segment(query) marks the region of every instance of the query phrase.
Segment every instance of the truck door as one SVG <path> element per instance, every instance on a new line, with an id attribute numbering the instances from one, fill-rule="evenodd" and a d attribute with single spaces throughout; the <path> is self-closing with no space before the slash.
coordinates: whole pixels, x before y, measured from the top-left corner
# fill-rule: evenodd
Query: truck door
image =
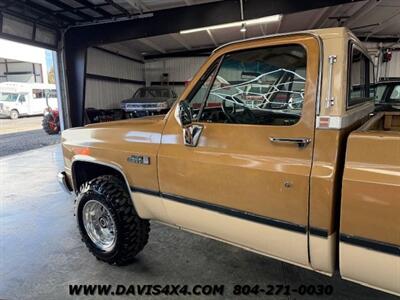
<path id="1" fill-rule="evenodd" d="M 251 41 L 236 45 L 228 46 L 216 52 L 200 71 L 183 95 L 191 107 L 196 124 L 203 127 L 197 145 L 184 145 L 182 131 L 176 111 L 171 113 L 164 130 L 158 161 L 160 189 L 170 222 L 182 227 L 300 265 L 308 267 L 307 236 L 309 181 L 312 159 L 316 95 L 318 76 L 319 45 L 315 39 L 308 35 L 295 35 L 291 37 Z"/>

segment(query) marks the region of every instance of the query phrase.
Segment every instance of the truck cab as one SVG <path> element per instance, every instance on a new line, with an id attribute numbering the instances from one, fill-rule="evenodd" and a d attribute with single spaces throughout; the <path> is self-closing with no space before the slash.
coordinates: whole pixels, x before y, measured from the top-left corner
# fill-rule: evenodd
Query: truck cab
<path id="1" fill-rule="evenodd" d="M 127 262 L 117 256 L 116 243 L 112 238 L 110 254 L 104 253 L 90 236 L 90 220 L 84 220 L 89 193 L 107 190 L 110 176 L 120 181 L 133 206 L 133 212 L 146 232 L 149 218 L 154 220 L 229 243 L 246 249 L 328 275 L 338 269 L 343 278 L 396 294 L 400 294 L 400 224 L 398 216 L 400 209 L 400 147 L 399 114 L 383 113 L 371 119 L 370 115 L 374 110 L 374 96 L 370 91 L 374 81 L 372 62 L 359 40 L 346 28 L 331 28 L 264 37 L 232 43 L 216 49 L 191 81 L 180 98 L 167 115 L 90 125 L 65 131 L 62 136 L 65 170 L 59 177 L 64 186 L 77 195 L 77 218 L 85 244 L 97 257 L 110 263 Z M 141 251 L 146 236 L 137 232 L 136 242 Z M 107 197 L 98 201 L 107 207 Z"/>

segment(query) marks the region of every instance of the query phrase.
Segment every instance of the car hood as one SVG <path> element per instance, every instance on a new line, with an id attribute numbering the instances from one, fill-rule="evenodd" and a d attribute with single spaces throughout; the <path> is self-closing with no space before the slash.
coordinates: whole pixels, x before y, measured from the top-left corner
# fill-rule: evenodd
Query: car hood
<path id="1" fill-rule="evenodd" d="M 159 97 L 157 98 L 132 98 L 126 99 L 122 101 L 121 100 L 121 104 L 132 103 L 159 103 L 168 101 L 170 99 L 167 97 Z"/>

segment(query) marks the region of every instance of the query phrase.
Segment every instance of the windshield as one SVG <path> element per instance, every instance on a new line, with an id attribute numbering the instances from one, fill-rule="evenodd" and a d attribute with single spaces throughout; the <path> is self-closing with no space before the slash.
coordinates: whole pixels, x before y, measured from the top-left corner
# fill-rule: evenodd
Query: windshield
<path id="1" fill-rule="evenodd" d="M 0 100 L 0 101 L 15 102 L 18 98 L 18 94 L 14 93 L 1 93 Z"/>
<path id="2" fill-rule="evenodd" d="M 169 93 L 170 94 L 168 89 L 152 88 L 142 88 L 138 90 L 137 90 L 133 97 L 136 98 L 158 98 L 169 97 Z"/>
<path id="3" fill-rule="evenodd" d="M 375 103 L 379 103 L 382 102 L 384 93 L 387 86 L 385 85 L 377 85 L 375 88 Z"/>

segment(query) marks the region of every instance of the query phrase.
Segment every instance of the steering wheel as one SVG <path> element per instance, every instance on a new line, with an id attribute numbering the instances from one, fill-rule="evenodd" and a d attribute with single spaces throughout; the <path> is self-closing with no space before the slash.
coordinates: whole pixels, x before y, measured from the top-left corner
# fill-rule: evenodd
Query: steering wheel
<path id="1" fill-rule="evenodd" d="M 230 122 L 233 123 L 239 123 L 236 114 L 236 107 L 240 107 L 244 108 L 243 115 L 247 114 L 248 118 L 249 117 L 256 123 L 257 119 L 256 115 L 252 112 L 250 108 L 248 108 L 242 100 L 236 97 L 232 96 L 226 96 L 226 97 L 222 99 L 222 110 L 225 115 Z M 234 104 L 231 107 L 227 106 L 227 102 Z"/>

